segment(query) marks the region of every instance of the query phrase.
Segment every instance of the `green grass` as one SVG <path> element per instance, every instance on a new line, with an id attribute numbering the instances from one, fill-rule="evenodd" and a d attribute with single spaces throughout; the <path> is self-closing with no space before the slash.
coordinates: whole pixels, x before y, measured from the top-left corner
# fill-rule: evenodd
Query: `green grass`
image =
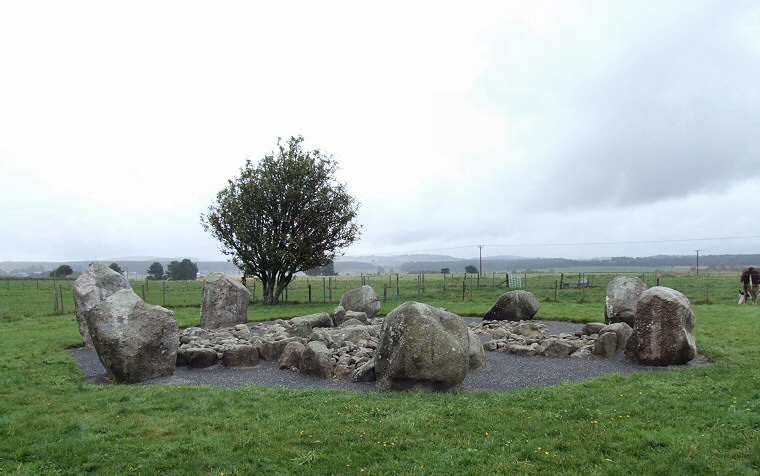
<path id="1" fill-rule="evenodd" d="M 253 386 L 230 388 L 86 384 L 66 349 L 80 342 L 72 307 L 63 315 L 54 315 L 47 294 L 35 290 L 24 299 L 1 294 L 4 317 L 0 324 L 0 470 L 2 474 L 407 474 L 682 474 L 758 474 L 760 464 L 760 307 L 738 306 L 733 302 L 694 306 L 697 319 L 695 333 L 699 349 L 715 363 L 708 366 L 630 375 L 612 375 L 581 382 L 513 391 L 446 394 L 358 393 L 346 391 L 269 389 Z M 580 303 L 579 295 L 561 295 L 559 302 L 543 302 L 539 317 L 589 321 L 603 316 L 603 305 L 595 290 L 587 290 L 587 302 Z M 286 304 L 270 308 L 255 304 L 250 310 L 252 318 L 263 319 L 332 309 L 336 303 Z M 472 302 L 456 303 L 434 295 L 431 300 L 448 308 L 482 314 L 491 305 L 476 293 Z M 198 323 L 198 307 L 180 306 L 173 308 L 182 325 Z M 20 312 L 12 311 L 11 305 L 23 303 L 28 307 Z M 383 302 L 383 311 L 389 311 L 394 302 Z"/>

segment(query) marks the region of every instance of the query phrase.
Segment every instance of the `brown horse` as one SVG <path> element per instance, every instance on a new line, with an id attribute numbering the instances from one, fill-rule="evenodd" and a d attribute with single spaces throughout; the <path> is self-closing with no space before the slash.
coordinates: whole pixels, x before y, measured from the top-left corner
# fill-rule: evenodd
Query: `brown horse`
<path id="1" fill-rule="evenodd" d="M 760 282 L 760 269 L 755 268 L 750 266 L 750 267 L 744 269 L 741 274 L 740 281 L 743 286 L 744 303 L 751 297 L 752 303 L 757 304 L 758 289 L 758 285 Z"/>

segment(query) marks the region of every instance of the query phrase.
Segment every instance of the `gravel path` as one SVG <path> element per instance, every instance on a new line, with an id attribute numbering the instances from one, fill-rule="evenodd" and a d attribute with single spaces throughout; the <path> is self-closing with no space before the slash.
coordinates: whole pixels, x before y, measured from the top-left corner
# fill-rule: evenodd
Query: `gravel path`
<path id="1" fill-rule="evenodd" d="M 586 359 L 527 357 L 501 352 L 486 352 L 487 365 L 485 369 L 469 374 L 462 385 L 465 391 L 504 391 L 525 387 L 554 385 L 569 381 L 583 380 L 614 373 L 628 374 L 641 371 L 656 371 L 664 369 L 643 366 L 626 362 L 622 353 L 612 358 L 604 359 L 594 358 Z M 221 364 L 205 369 L 191 369 L 187 367 L 177 367 L 173 376 L 155 379 L 145 384 L 182 385 L 207 385 L 224 387 L 247 385 L 300 389 L 317 387 L 365 392 L 376 390 L 374 382 L 359 383 L 343 380 L 325 380 L 306 376 L 297 371 L 279 370 L 276 361 L 261 361 L 258 366 L 247 368 L 225 368 Z M 87 381 L 95 383 L 109 383 L 108 376 L 94 350 L 78 348 L 69 350 Z M 572 333 L 582 328 L 582 324 L 538 320 L 534 322 L 546 324 L 553 335 L 563 332 Z M 699 357 L 688 366 L 702 365 L 707 361 Z M 481 319 L 468 319 L 468 322 L 477 322 Z"/>

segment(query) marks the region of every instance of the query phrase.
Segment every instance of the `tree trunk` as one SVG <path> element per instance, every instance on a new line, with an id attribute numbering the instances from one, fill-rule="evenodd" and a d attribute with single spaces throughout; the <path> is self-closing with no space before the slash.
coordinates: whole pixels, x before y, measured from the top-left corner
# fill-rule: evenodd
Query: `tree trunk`
<path id="1" fill-rule="evenodd" d="M 276 304 L 277 302 L 274 295 L 275 284 L 275 280 L 269 276 L 266 280 L 262 280 L 263 300 L 264 304 Z"/>

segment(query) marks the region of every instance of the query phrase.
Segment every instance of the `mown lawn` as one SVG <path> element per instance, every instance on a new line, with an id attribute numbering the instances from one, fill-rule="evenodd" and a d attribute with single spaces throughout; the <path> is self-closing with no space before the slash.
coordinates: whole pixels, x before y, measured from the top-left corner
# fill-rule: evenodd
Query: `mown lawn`
<path id="1" fill-rule="evenodd" d="M 760 307 L 720 304 L 694 306 L 698 321 L 695 332 L 699 349 L 715 363 L 709 366 L 629 375 L 611 375 L 583 382 L 511 391 L 445 394 L 357 393 L 344 391 L 271 389 L 252 386 L 233 388 L 86 384 L 66 349 L 81 343 L 71 307 L 65 315 L 6 315 L 0 323 L 0 473 L 9 474 L 456 474 L 759 474 L 760 461 Z M 604 314 L 599 303 L 543 302 L 539 318 L 591 321 Z M 198 308 L 176 309 L 181 325 L 197 323 Z M 268 311 L 257 308 L 255 317 L 265 319 Z M 272 312 L 282 314 L 286 305 Z"/>

